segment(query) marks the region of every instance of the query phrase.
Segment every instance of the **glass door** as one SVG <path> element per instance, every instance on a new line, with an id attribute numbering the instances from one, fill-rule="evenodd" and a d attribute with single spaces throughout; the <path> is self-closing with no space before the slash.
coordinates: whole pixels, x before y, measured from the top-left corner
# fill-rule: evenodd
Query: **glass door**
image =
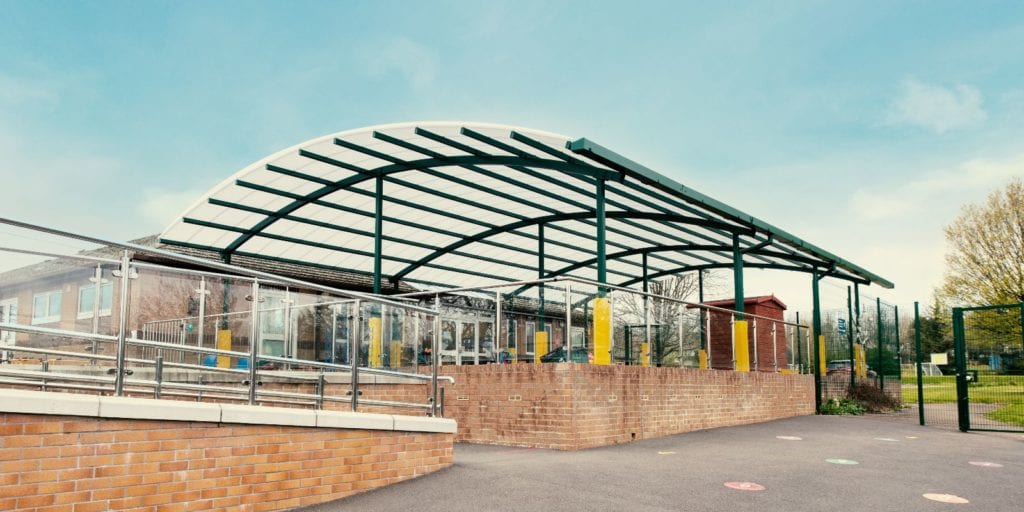
<path id="1" fill-rule="evenodd" d="M 475 322 L 460 322 L 460 339 L 459 347 L 461 364 L 471 363 L 474 364 L 479 364 L 479 341 L 477 337 L 477 326 Z"/>
<path id="2" fill-rule="evenodd" d="M 443 320 L 441 323 L 441 351 L 440 355 L 442 363 L 449 363 L 462 364 L 458 354 L 458 349 L 456 341 L 456 322 L 449 320 Z"/>

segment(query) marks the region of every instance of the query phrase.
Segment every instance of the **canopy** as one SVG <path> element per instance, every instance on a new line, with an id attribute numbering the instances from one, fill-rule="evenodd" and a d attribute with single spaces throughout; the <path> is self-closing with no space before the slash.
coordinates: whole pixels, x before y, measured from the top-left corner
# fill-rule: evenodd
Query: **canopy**
<path id="1" fill-rule="evenodd" d="M 713 268 L 734 268 L 738 258 L 744 267 L 814 272 L 860 283 L 893 287 L 892 283 L 769 224 L 701 194 L 590 141 L 530 129 L 483 123 L 433 122 L 374 126 L 320 137 L 289 148 L 247 166 L 205 194 L 159 236 L 163 244 L 216 252 L 227 261 L 236 256 L 373 276 L 379 291 L 397 290 L 401 283 L 427 289 L 469 287 L 557 276 L 572 276 L 624 286 L 679 273 Z"/>

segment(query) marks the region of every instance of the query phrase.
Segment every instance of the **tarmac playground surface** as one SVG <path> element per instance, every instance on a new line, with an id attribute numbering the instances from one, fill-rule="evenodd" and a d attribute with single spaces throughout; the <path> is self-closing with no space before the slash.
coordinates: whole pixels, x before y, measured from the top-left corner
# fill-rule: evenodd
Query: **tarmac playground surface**
<path id="1" fill-rule="evenodd" d="M 861 417 L 841 416 L 807 416 L 745 426 L 706 430 L 609 447 L 573 452 L 460 444 L 455 447 L 455 465 L 445 470 L 378 490 L 301 510 L 322 511 L 482 512 L 487 511 L 809 511 L 1024 511 L 1024 434 L 992 433 L 962 433 L 951 429 L 917 425 L 916 418 L 870 415 Z"/>

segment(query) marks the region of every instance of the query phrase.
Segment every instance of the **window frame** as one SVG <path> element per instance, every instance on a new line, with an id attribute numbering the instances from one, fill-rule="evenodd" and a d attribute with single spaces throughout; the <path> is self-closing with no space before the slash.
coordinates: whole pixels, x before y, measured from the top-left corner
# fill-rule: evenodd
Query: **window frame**
<path id="1" fill-rule="evenodd" d="M 34 293 L 32 297 L 32 313 L 31 324 L 36 325 L 60 322 L 63 305 L 63 289 L 59 289 L 50 290 L 42 292 Z M 46 311 L 46 316 L 42 316 L 38 315 L 37 307 L 37 300 L 41 297 L 45 297 Z M 51 309 L 53 295 L 59 296 L 59 300 L 57 306 L 55 314 Z"/>

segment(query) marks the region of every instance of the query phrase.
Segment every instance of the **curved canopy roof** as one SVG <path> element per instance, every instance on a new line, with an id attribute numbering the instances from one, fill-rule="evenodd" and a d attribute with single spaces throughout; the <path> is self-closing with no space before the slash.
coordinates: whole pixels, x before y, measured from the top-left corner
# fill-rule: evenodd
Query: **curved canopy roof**
<path id="1" fill-rule="evenodd" d="M 524 128 L 478 123 L 436 122 L 374 126 L 316 138 L 252 163 L 212 189 L 159 236 L 163 244 L 214 251 L 226 259 L 237 256 L 373 275 L 376 267 L 386 290 L 404 283 L 423 288 L 466 287 L 565 275 L 597 280 L 598 196 L 603 183 L 608 284 L 630 286 L 643 280 L 645 260 L 649 279 L 699 269 L 733 267 L 734 248 L 741 252 L 745 267 L 827 272 L 834 277 L 892 288 L 892 283 L 782 230 L 703 195 L 592 142 Z"/>

